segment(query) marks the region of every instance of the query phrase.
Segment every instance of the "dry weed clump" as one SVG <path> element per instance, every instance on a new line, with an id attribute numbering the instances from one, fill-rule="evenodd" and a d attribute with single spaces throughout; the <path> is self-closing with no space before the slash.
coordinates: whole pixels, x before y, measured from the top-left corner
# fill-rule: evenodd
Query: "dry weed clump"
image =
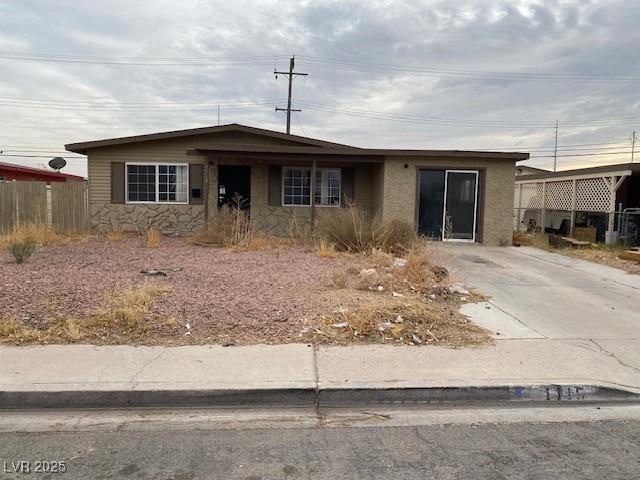
<path id="1" fill-rule="evenodd" d="M 35 328 L 14 318 L 0 318 L 0 343 L 17 344 L 40 343 L 61 343 L 117 336 L 127 339 L 138 336 L 148 330 L 151 319 L 149 309 L 150 304 L 156 297 L 166 294 L 169 290 L 165 287 L 150 283 L 146 283 L 138 287 L 129 289 L 119 294 L 109 297 L 107 307 L 96 312 L 85 319 L 53 318 L 42 328 Z"/>
<path id="2" fill-rule="evenodd" d="M 334 245 L 337 250 L 353 253 L 363 253 L 368 252 L 375 248 L 395 254 L 403 254 L 417 238 L 416 234 L 412 226 L 405 222 L 396 221 L 388 222 L 383 222 L 379 216 L 370 214 L 360 207 L 351 203 L 348 208 L 336 209 L 329 215 L 324 215 L 319 219 L 318 228 L 321 237 Z"/>
<path id="3" fill-rule="evenodd" d="M 427 303 L 416 298 L 374 302 L 368 303 L 352 311 L 339 311 L 323 317 L 320 327 L 309 329 L 307 333 L 315 341 L 322 343 L 344 344 L 361 343 L 385 343 L 414 345 L 427 344 L 457 347 L 487 344 L 491 343 L 491 338 L 486 330 L 472 323 L 456 311 L 459 304 L 439 303 L 435 302 Z"/>
<path id="4" fill-rule="evenodd" d="M 158 230 L 153 228 L 149 228 L 146 232 L 146 243 L 147 247 L 151 248 L 155 248 L 159 247 L 161 238 L 161 234 Z"/>
<path id="5" fill-rule="evenodd" d="M 377 249 L 372 249 L 368 255 L 361 257 L 367 267 L 359 269 L 351 266 L 344 273 L 344 279 L 342 283 L 347 287 L 359 290 L 369 290 L 388 293 L 397 292 L 406 292 L 422 294 L 429 293 L 435 288 L 440 288 L 452 280 L 447 269 L 434 263 L 434 247 L 429 242 L 422 240 L 417 240 L 408 249 L 403 259 Z"/>
<path id="6" fill-rule="evenodd" d="M 85 233 L 70 233 L 60 234 L 45 225 L 37 224 L 30 224 L 22 226 L 16 228 L 7 233 L 0 235 L 0 248 L 5 249 L 12 244 L 28 241 L 32 242 L 37 246 L 64 245 L 78 241 L 86 240 L 89 235 Z"/>
<path id="7" fill-rule="evenodd" d="M 257 251 L 269 248 L 276 248 L 292 243 L 286 239 L 269 236 L 258 236 L 253 233 L 248 212 L 242 208 L 242 202 L 230 205 L 226 205 L 218 210 L 206 228 L 195 233 L 187 239 L 189 243 L 200 246 L 209 246 L 226 247 L 233 251 Z"/>
<path id="8" fill-rule="evenodd" d="M 336 249 L 335 245 L 323 237 L 317 244 L 317 255 L 322 258 L 334 258 L 338 255 L 338 251 Z"/>
<path id="9" fill-rule="evenodd" d="M 243 208 L 244 204 L 241 199 L 237 199 L 234 203 L 223 206 L 216 211 L 208 226 L 204 229 L 196 233 L 189 238 L 190 243 L 197 245 L 208 246 L 241 247 L 249 245 L 252 238 L 251 226 L 248 212 Z"/>
<path id="10" fill-rule="evenodd" d="M 149 306 L 153 299 L 168 292 L 169 288 L 151 283 L 145 283 L 138 287 L 126 290 L 120 294 L 111 296 L 108 299 L 109 306 L 95 315 L 93 320 L 94 324 L 109 327 L 113 327 L 126 326 L 127 328 L 136 330 L 145 327 L 143 322 L 149 311 Z"/>

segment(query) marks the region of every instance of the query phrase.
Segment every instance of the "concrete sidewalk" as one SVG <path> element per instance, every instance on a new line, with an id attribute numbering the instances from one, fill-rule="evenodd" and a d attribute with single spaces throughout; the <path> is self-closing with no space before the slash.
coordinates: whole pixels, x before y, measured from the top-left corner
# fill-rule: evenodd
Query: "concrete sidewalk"
<path id="1" fill-rule="evenodd" d="M 391 400 L 404 401 L 400 389 L 467 389 L 498 387 L 499 400 L 509 394 L 502 388 L 553 385 L 575 385 L 605 387 L 640 393 L 640 367 L 621 361 L 607 352 L 606 347 L 587 341 L 515 339 L 499 341 L 495 346 L 459 350 L 428 346 L 417 347 L 375 346 L 325 347 L 315 348 L 303 344 L 231 347 L 212 346 L 148 347 L 68 345 L 66 346 L 0 347 L 0 407 L 34 406 L 116 406 L 179 403 L 189 397 L 189 404 L 257 404 L 264 405 L 313 404 L 320 397 L 345 399 L 343 392 L 356 390 L 375 392 L 396 390 Z M 390 399 L 370 395 L 378 404 Z M 629 352 L 634 351 L 635 345 L 629 344 Z"/>

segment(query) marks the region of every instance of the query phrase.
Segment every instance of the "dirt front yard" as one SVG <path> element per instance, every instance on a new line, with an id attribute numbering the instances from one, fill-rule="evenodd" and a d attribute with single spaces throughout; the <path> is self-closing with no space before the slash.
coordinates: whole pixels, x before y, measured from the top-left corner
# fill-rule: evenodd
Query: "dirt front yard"
<path id="1" fill-rule="evenodd" d="M 8 252 L 0 250 L 0 343 L 47 343 L 76 342 L 100 344 L 199 344 L 214 343 L 228 345 L 264 343 L 317 342 L 343 343 L 352 338 L 356 341 L 389 341 L 397 343 L 459 345 L 487 342 L 486 332 L 467 322 L 457 311 L 461 303 L 472 300 L 474 296 L 450 293 L 442 282 L 434 286 L 436 293 L 419 292 L 407 281 L 396 286 L 388 264 L 382 268 L 378 257 L 340 254 L 320 256 L 316 247 L 283 246 L 252 251 L 232 251 L 228 249 L 193 245 L 180 238 L 162 238 L 157 248 L 149 248 L 140 238 L 127 238 L 116 241 L 92 238 L 70 244 L 39 247 L 24 264 L 16 264 Z M 377 269 L 375 278 L 369 274 L 363 287 L 360 271 Z M 167 275 L 149 276 L 142 271 L 161 270 Z M 412 328 L 416 317 L 428 333 Z M 407 310 L 408 297 L 420 304 Z M 438 326 L 447 323 L 446 333 Z M 359 311 L 365 311 L 364 323 Z"/>

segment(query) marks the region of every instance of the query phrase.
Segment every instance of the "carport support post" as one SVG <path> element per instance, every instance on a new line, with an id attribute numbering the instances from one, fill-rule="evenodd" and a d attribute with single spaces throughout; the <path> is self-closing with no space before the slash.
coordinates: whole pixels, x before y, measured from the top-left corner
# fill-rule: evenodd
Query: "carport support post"
<path id="1" fill-rule="evenodd" d="M 546 182 L 542 181 L 542 198 L 541 219 L 541 233 L 543 234 L 545 233 L 546 217 Z"/>
<path id="2" fill-rule="evenodd" d="M 311 207 L 310 217 L 311 221 L 311 232 L 313 235 L 315 228 L 315 219 L 316 215 L 315 204 L 315 188 L 316 184 L 317 164 L 315 158 L 312 162 L 311 177 L 310 193 Z"/>
<path id="3" fill-rule="evenodd" d="M 570 237 L 573 237 L 574 233 L 576 217 L 577 189 L 577 180 L 573 178 L 572 183 L 572 195 L 571 214 Z"/>

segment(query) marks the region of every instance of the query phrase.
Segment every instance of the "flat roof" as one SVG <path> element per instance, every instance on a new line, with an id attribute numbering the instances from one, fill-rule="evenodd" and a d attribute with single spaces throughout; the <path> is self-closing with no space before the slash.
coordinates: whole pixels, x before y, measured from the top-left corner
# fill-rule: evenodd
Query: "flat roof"
<path id="1" fill-rule="evenodd" d="M 600 166 L 566 170 L 552 172 L 538 173 L 518 176 L 515 181 L 526 181 L 542 179 L 576 176 L 598 174 L 614 173 L 624 171 L 631 171 L 633 174 L 640 173 L 640 163 L 623 163 L 619 164 L 613 164 Z"/>
<path id="2" fill-rule="evenodd" d="M 85 178 L 81 176 L 63 173 L 55 171 L 51 171 L 39 168 L 25 166 L 4 162 L 0 162 L 0 171 L 30 174 L 36 176 L 55 178 L 65 178 L 75 180 L 85 180 Z"/>
<path id="3" fill-rule="evenodd" d="M 347 148 L 320 148 L 277 146 L 257 146 L 253 145 L 241 146 L 219 145 L 196 145 L 186 152 L 193 155 L 205 154 L 209 152 L 214 153 L 244 153 L 291 154 L 298 154 L 326 156 L 373 157 L 404 156 L 425 156 L 448 157 L 481 158 L 504 159 L 512 160 L 525 159 L 529 157 L 529 153 L 513 152 L 479 151 L 444 150 L 421 150 L 387 149 Z"/>

